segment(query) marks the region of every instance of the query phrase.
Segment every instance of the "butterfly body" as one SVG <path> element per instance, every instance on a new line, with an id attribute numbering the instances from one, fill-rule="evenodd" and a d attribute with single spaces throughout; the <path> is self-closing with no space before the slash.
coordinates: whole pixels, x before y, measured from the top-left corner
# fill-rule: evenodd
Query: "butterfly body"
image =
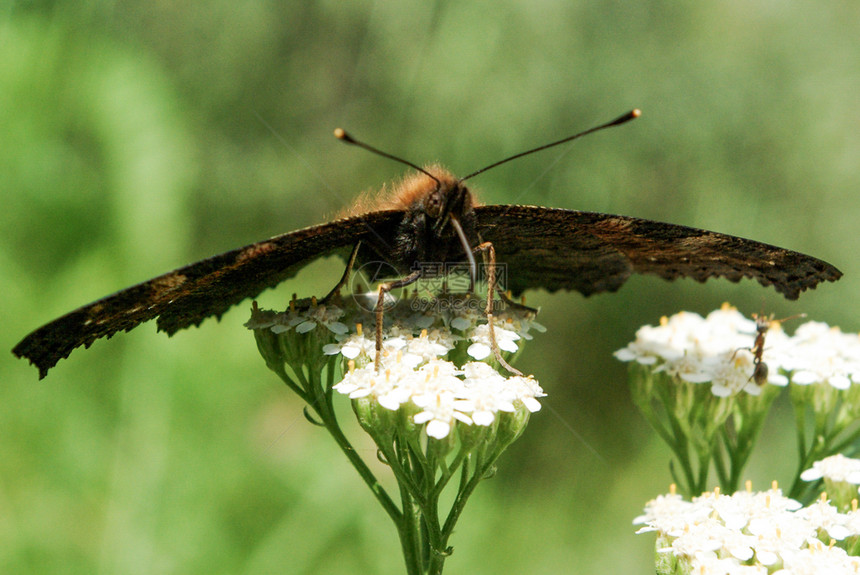
<path id="1" fill-rule="evenodd" d="M 437 166 L 429 166 L 425 168 L 437 181 L 422 173 L 415 174 L 405 179 L 394 192 L 391 199 L 382 201 L 381 205 L 394 211 L 398 221 L 393 228 L 381 228 L 379 233 L 370 233 L 363 242 L 368 248 L 359 252 L 359 263 L 384 262 L 404 276 L 421 269 L 423 279 L 437 277 L 455 263 L 465 263 L 469 261 L 467 253 L 480 243 L 476 230 L 476 221 L 473 196 L 470 191 L 449 172 Z M 454 222 L 459 226 L 463 233 L 462 239 L 457 233 Z"/>

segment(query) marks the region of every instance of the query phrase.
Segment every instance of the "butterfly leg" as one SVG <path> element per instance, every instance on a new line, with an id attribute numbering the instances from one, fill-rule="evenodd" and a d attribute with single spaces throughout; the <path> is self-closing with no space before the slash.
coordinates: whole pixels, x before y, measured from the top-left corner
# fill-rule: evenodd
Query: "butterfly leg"
<path id="1" fill-rule="evenodd" d="M 342 289 L 347 285 L 357 257 L 361 243 L 362 242 L 358 241 L 352 251 L 343 274 L 341 278 L 331 291 L 323 298 L 322 303 L 327 303 L 339 294 Z"/>
<path id="2" fill-rule="evenodd" d="M 376 323 L 376 329 L 375 334 L 376 338 L 375 347 L 376 354 L 375 359 L 375 370 L 379 371 L 381 363 L 383 332 L 383 317 L 385 297 L 391 290 L 409 285 L 420 279 L 422 275 L 421 269 L 417 269 L 408 275 L 398 280 L 381 284 L 378 287 L 378 299 L 375 307 Z"/>
<path id="3" fill-rule="evenodd" d="M 495 288 L 500 298 L 506 305 L 526 312 L 537 313 L 538 309 L 527 306 L 523 303 L 514 301 L 508 294 L 502 285 L 496 284 Z M 490 242 L 484 241 L 479 237 L 482 243 L 471 250 L 474 253 L 488 251 L 483 247 L 486 244 L 490 244 Z M 474 291 L 474 280 L 471 287 L 471 291 Z M 495 266 L 493 266 L 494 270 L 495 272 Z"/>
<path id="4" fill-rule="evenodd" d="M 483 242 L 475 248 L 475 251 L 487 252 L 489 259 L 489 264 L 487 270 L 487 280 L 488 284 L 487 293 L 487 303 L 485 311 L 488 321 L 488 327 L 492 350 L 496 359 L 507 371 L 516 375 L 522 376 L 524 374 L 513 367 L 503 358 L 495 336 L 493 316 L 493 295 L 496 290 L 496 271 L 495 250 L 491 242 Z"/>

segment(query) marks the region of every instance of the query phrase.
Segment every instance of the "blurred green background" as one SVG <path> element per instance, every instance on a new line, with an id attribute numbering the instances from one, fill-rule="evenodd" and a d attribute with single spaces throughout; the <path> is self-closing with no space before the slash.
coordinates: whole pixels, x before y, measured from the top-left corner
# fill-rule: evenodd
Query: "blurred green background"
<path id="1" fill-rule="evenodd" d="M 805 313 L 852 331 L 860 327 L 854 302 L 860 289 L 856 231 L 860 215 L 860 44 L 856 41 L 860 4 L 853 2 L 782 3 L 760 0 L 605 2 L 576 1 L 211 2 L 6 2 L 0 3 L 0 120 L 2 348 L 8 350 L 30 330 L 82 304 L 185 263 L 326 219 L 364 191 L 400 176 L 403 167 L 335 141 L 330 132 L 340 125 L 375 145 L 420 163 L 439 160 L 461 174 L 640 107 L 644 117 L 629 125 L 498 168 L 471 182 L 485 203 L 526 203 L 647 217 L 745 236 L 815 255 L 840 267 L 846 277 L 790 302 L 752 282 L 631 280 L 619 293 L 585 299 L 577 294 L 531 294 L 549 331 L 528 346 L 518 365 L 538 378 L 550 395 L 523 438 L 503 457 L 497 477 L 481 486 L 460 522 L 448 568 L 452 573 L 652 573 L 653 536 L 635 535 L 631 521 L 670 481 L 667 452 L 630 405 L 625 367 L 610 356 L 642 325 L 682 309 L 706 313 L 728 299 L 746 312 Z M 38 383 L 35 369 L 7 354 L 0 368 L 0 573 L 401 573 L 399 544 L 388 520 L 324 432 L 305 422 L 299 405 L 257 356 L 245 305 L 168 340 L 150 324 L 77 352 Z M 791 413 L 778 403 L 748 474 L 759 488 L 794 472 Z M 263 305 L 282 306 L 291 293 L 322 294 L 340 275 L 339 263 L 325 262 L 261 299 Z M 370 460 L 375 455 L 367 440 L 355 440 Z"/>

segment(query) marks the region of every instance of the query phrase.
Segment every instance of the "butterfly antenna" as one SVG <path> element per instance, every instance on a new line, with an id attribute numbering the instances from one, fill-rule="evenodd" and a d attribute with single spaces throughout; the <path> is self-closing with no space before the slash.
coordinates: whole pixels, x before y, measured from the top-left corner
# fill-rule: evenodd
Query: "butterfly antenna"
<path id="1" fill-rule="evenodd" d="M 515 159 L 534 153 L 568 142 L 598 131 L 611 127 L 620 125 L 639 117 L 641 113 L 640 109 L 635 109 L 613 120 L 560 140 L 531 149 L 514 155 L 489 165 L 470 174 L 458 180 L 462 182 L 484 172 Z"/>
<path id="2" fill-rule="evenodd" d="M 363 142 L 356 140 L 342 129 L 337 127 L 334 131 L 335 137 L 346 143 L 358 146 L 377 155 L 387 158 L 408 166 L 428 176 L 436 182 L 438 187 L 442 185 L 439 179 L 421 167 L 407 160 L 393 155 L 373 147 Z"/>

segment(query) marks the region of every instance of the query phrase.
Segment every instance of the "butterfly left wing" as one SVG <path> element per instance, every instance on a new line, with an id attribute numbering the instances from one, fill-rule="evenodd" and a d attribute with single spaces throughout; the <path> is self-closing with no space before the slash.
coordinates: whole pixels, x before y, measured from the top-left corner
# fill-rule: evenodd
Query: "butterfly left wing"
<path id="1" fill-rule="evenodd" d="M 506 288 L 517 294 L 529 288 L 544 288 L 551 292 L 561 289 L 578 291 L 586 296 L 604 291 L 615 292 L 632 273 L 652 274 L 670 280 L 680 277 L 689 277 L 701 282 L 711 277 L 723 277 L 735 282 L 745 277 L 754 279 L 765 286 L 771 285 L 788 299 L 796 299 L 803 290 L 814 288 L 821 281 L 836 281 L 843 274 L 832 265 L 807 255 L 751 240 L 684 226 L 623 216 L 530 206 L 490 205 L 475 208 L 478 232 L 482 240 L 493 242 L 498 262 L 508 266 Z"/>
<path id="2" fill-rule="evenodd" d="M 88 347 L 97 339 L 110 336 L 119 331 L 128 331 L 142 323 L 158 317 L 157 328 L 171 335 L 180 329 L 199 324 L 209 316 L 219 317 L 232 306 L 284 281 L 295 274 L 303 264 L 340 248 L 353 245 L 362 240 L 382 241 L 390 237 L 401 213 L 396 211 L 379 211 L 306 228 L 278 236 L 194 263 L 128 288 L 73 311 L 41 327 L 24 338 L 12 351 L 17 357 L 26 357 L 39 369 L 40 379 L 59 361 L 81 345 Z"/>

